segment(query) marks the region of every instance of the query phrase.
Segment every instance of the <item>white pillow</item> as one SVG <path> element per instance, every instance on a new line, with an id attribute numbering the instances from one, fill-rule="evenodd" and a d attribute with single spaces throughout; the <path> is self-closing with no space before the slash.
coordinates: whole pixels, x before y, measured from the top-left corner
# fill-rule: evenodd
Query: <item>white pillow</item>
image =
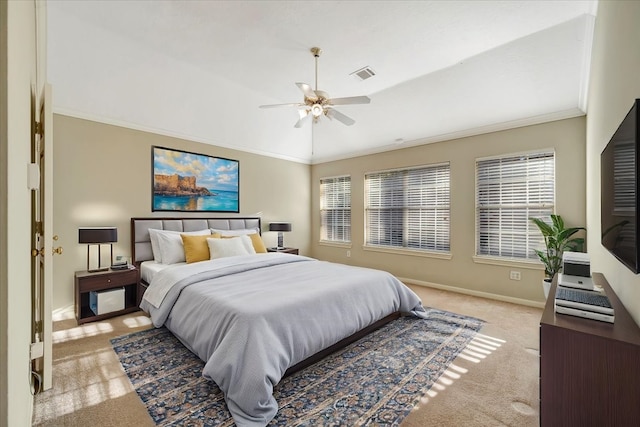
<path id="1" fill-rule="evenodd" d="M 150 240 L 154 257 L 154 261 L 158 263 L 161 263 L 161 255 L 159 246 L 158 237 L 157 233 L 162 231 L 163 230 L 153 229 L 149 229 Z"/>
<path id="2" fill-rule="evenodd" d="M 224 239 L 226 240 L 230 240 L 237 239 L 241 240 L 246 249 L 249 254 L 256 254 L 256 253 L 251 237 L 247 234 L 236 237 L 228 238 Z M 250 234 L 254 234 L 256 233 L 252 233 Z"/>
<path id="3" fill-rule="evenodd" d="M 249 229 L 235 229 L 231 230 L 215 229 L 211 229 L 211 232 L 214 233 L 220 234 L 222 236 L 239 236 L 257 233 L 259 234 L 259 232 L 258 228 L 253 228 Z"/>
<path id="4" fill-rule="evenodd" d="M 195 235 L 210 235 L 211 233 L 209 229 L 190 232 L 184 232 L 164 230 L 149 229 L 152 247 L 155 261 L 164 264 L 173 264 L 186 261 L 182 239 L 180 234 Z M 154 238 L 156 242 L 156 247 L 154 247 Z"/>
<path id="5" fill-rule="evenodd" d="M 206 239 L 209 247 L 210 254 L 210 258 L 213 259 L 232 256 L 254 254 L 255 252 L 251 240 L 247 235 L 245 235 L 232 238 L 223 239 L 221 238 L 210 238 Z"/>

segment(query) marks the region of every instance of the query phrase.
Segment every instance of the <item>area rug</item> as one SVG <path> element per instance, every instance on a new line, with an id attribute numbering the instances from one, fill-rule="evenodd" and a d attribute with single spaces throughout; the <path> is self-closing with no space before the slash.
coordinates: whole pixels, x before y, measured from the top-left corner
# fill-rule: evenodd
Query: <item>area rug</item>
<path id="1" fill-rule="evenodd" d="M 401 317 L 345 348 L 282 380 L 274 389 L 274 394 L 280 410 L 269 426 L 397 426 L 472 339 L 483 324 L 481 320 L 427 307 L 428 320 L 411 317 Z M 143 331 L 112 339 L 111 343 L 134 388 L 157 425 L 230 426 L 234 424 L 219 387 L 201 376 L 204 363 L 189 351 L 165 327 Z"/>

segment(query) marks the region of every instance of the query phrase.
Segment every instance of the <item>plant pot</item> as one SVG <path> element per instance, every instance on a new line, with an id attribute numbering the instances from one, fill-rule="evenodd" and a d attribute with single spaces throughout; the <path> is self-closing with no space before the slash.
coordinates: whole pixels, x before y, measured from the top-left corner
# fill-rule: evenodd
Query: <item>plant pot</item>
<path id="1" fill-rule="evenodd" d="M 552 279 L 548 278 L 544 278 L 542 283 L 545 300 L 547 299 L 549 294 L 551 285 Z"/>

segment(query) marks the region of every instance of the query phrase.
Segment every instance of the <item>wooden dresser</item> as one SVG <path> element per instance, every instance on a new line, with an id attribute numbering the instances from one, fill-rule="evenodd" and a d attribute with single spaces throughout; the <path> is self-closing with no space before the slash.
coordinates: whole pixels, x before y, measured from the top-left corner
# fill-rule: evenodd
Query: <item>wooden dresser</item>
<path id="1" fill-rule="evenodd" d="M 540 324 L 540 426 L 640 426 L 640 330 L 601 273 L 593 273 L 594 284 L 602 286 L 614 309 L 615 320 L 614 324 L 556 313 L 554 311 L 555 280 L 552 285 Z"/>

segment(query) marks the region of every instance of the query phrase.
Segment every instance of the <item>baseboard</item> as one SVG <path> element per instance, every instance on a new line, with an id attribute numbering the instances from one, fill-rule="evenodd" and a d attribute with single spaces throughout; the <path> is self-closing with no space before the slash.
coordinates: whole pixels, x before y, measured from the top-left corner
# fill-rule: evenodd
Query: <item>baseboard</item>
<path id="1" fill-rule="evenodd" d="M 468 295 L 506 302 L 527 306 L 538 308 L 544 308 L 546 302 L 540 302 L 506 296 L 485 292 L 477 291 L 429 282 L 407 278 L 397 278 L 404 283 L 408 283 L 420 286 L 432 288 Z"/>

